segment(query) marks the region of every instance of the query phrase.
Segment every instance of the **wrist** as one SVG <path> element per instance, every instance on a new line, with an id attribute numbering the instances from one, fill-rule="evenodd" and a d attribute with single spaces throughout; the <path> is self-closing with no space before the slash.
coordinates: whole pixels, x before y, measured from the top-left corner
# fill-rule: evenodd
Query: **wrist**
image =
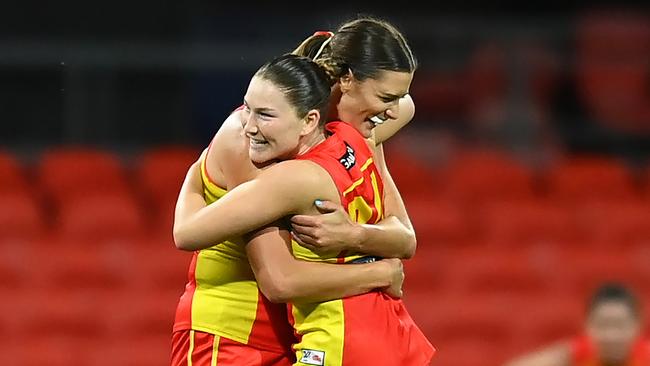
<path id="1" fill-rule="evenodd" d="M 352 249 L 357 252 L 364 252 L 364 245 L 367 240 L 367 230 L 364 224 L 355 224 L 354 226 L 352 242 L 353 247 Z"/>
<path id="2" fill-rule="evenodd" d="M 393 278 L 393 270 L 390 264 L 384 261 L 380 260 L 371 264 L 376 271 L 378 280 L 376 288 L 381 288 L 391 286 Z"/>

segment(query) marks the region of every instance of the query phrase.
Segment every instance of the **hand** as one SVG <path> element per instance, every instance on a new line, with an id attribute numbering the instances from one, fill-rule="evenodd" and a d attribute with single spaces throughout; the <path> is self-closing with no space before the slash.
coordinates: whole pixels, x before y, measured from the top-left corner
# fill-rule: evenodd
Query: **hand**
<path id="1" fill-rule="evenodd" d="M 292 236 L 300 245 L 309 249 L 315 252 L 340 252 L 344 250 L 356 251 L 361 241 L 362 227 L 350 219 L 348 214 L 343 207 L 330 201 L 323 201 L 317 200 L 315 204 L 321 215 L 296 215 L 291 218 L 292 229 Z"/>
<path id="2" fill-rule="evenodd" d="M 403 295 L 402 287 L 405 276 L 404 277 L 403 266 L 401 259 L 390 258 L 381 260 L 381 262 L 386 262 L 389 266 L 391 277 L 391 285 L 387 286 L 381 290 L 393 298 L 401 298 Z"/>

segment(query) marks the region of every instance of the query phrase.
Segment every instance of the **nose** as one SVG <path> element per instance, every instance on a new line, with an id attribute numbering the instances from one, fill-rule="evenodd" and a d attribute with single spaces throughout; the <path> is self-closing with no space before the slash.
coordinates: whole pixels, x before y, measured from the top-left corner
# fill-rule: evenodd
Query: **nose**
<path id="1" fill-rule="evenodd" d="M 254 113 L 250 112 L 249 112 L 244 121 L 244 131 L 247 137 L 255 136 L 258 132 L 258 127 L 256 122 L 256 118 L 254 117 Z"/>

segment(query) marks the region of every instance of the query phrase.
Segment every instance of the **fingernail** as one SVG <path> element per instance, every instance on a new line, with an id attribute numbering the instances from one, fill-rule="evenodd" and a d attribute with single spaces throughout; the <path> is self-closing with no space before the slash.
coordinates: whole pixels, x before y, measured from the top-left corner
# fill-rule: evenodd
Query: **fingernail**
<path id="1" fill-rule="evenodd" d="M 322 200 L 317 199 L 316 201 L 315 199 L 315 205 L 318 206 L 322 206 L 323 203 Z"/>

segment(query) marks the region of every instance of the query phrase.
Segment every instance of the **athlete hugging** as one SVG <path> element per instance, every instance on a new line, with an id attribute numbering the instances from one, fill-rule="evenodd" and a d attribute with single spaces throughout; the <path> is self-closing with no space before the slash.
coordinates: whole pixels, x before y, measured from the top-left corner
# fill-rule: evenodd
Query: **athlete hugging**
<path id="1" fill-rule="evenodd" d="M 173 234 L 178 248 L 194 252 L 188 275 L 188 283 L 178 305 L 173 335 L 172 365 L 372 365 L 428 366 L 435 351 L 411 318 L 401 301 L 402 267 L 400 259 L 412 257 L 416 248 L 415 234 L 398 191 L 386 167 L 381 144 L 411 120 L 415 109 L 408 92 L 417 63 L 404 37 L 388 22 L 362 17 L 343 24 L 336 32 L 316 32 L 293 52 L 266 63 L 253 75 L 241 106 L 228 117 L 198 161 L 190 167 L 177 202 Z"/>

